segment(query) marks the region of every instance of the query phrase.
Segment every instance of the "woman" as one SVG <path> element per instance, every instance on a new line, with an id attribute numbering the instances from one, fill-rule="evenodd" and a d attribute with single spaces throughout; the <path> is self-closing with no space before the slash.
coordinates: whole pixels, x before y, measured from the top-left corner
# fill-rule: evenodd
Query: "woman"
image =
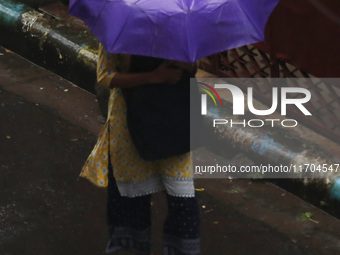
<path id="1" fill-rule="evenodd" d="M 135 254 L 150 254 L 150 202 L 151 194 L 165 189 L 168 203 L 168 215 L 164 225 L 164 254 L 184 255 L 188 254 L 199 255 L 199 214 L 193 182 L 192 162 L 190 152 L 160 160 L 144 160 L 138 153 L 134 145 L 129 132 L 126 118 L 127 106 L 124 98 L 123 91 L 133 87 L 154 84 L 170 83 L 175 84 L 180 81 L 184 72 L 196 73 L 196 66 L 180 62 L 146 58 L 120 54 L 109 54 L 100 44 L 99 51 L 99 57 L 97 69 L 97 79 L 99 84 L 110 89 L 110 95 L 107 121 L 92 152 L 82 170 L 81 175 L 100 187 L 108 187 L 108 214 L 109 240 L 106 251 L 108 253 L 114 253 L 123 250 L 131 251 Z M 154 60 L 159 62 L 149 70 L 145 69 L 146 63 L 154 64 Z"/>

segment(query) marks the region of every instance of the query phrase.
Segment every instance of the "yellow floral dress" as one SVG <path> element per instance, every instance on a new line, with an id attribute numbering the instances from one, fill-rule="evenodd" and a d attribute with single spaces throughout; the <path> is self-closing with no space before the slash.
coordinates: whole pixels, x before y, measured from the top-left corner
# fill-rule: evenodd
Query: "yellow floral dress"
<path id="1" fill-rule="evenodd" d="M 132 141 L 127 127 L 126 114 L 126 106 L 125 101 L 119 88 L 115 88 L 110 90 L 108 113 L 108 117 L 105 125 L 99 135 L 97 143 L 88 158 L 81 172 L 80 176 L 84 177 L 99 187 L 107 187 L 108 183 L 108 171 L 109 157 L 112 165 L 114 177 L 121 195 L 131 197 L 146 195 L 160 191 L 165 189 L 168 194 L 173 196 L 188 197 L 194 197 L 194 192 L 192 162 L 191 152 L 185 154 L 161 160 L 151 161 L 147 161 L 141 158 L 136 150 Z M 129 73 L 131 55 L 117 54 L 108 54 L 101 44 L 99 50 L 99 58 L 97 68 L 97 77 L 98 83 L 108 88 L 116 72 Z"/>

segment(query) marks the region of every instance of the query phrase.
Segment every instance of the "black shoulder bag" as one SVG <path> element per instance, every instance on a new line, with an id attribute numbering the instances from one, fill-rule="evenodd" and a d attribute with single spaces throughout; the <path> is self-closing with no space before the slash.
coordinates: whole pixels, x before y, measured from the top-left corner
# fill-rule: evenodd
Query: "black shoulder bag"
<path id="1" fill-rule="evenodd" d="M 127 122 L 128 128 L 135 146 L 141 157 L 146 160 L 154 160 L 161 159 L 185 153 L 190 151 L 190 78 L 195 75 L 187 72 L 183 72 L 183 76 L 180 82 L 176 84 L 149 84 L 130 88 L 122 89 L 123 95 L 126 101 L 127 107 Z M 164 60 L 155 58 L 138 56 L 132 56 L 130 73 L 145 72 L 152 71 L 160 65 Z M 197 95 L 195 94 L 194 98 L 200 97 L 197 89 Z M 201 108 L 197 107 L 197 114 L 198 116 Z"/>

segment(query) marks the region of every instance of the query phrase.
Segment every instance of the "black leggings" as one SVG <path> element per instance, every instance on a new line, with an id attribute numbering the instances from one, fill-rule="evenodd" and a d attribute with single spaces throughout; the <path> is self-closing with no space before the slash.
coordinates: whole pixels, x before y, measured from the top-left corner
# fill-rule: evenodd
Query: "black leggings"
<path id="1" fill-rule="evenodd" d="M 120 195 L 115 181 L 113 177 L 113 170 L 109 168 L 108 200 L 107 213 L 107 219 L 109 230 L 110 239 L 107 248 L 107 252 L 111 253 L 121 249 L 129 250 L 141 254 L 150 254 L 150 242 L 151 210 L 151 195 L 140 196 L 134 198 L 124 197 Z M 168 215 L 164 224 L 164 232 L 163 255 L 199 255 L 199 211 L 196 198 L 176 197 L 167 195 L 168 211 Z"/>

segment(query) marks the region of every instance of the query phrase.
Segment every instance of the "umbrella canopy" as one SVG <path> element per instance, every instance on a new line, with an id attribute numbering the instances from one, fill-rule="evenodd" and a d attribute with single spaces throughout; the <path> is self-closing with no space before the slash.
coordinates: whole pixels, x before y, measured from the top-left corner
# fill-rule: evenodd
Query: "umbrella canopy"
<path id="1" fill-rule="evenodd" d="M 104 46 L 108 52 L 141 55 L 190 62 L 194 62 L 203 57 L 233 48 L 264 40 L 264 29 L 268 18 L 279 0 L 70 0 L 69 13 L 80 18 L 85 22 L 92 32 Z"/>

